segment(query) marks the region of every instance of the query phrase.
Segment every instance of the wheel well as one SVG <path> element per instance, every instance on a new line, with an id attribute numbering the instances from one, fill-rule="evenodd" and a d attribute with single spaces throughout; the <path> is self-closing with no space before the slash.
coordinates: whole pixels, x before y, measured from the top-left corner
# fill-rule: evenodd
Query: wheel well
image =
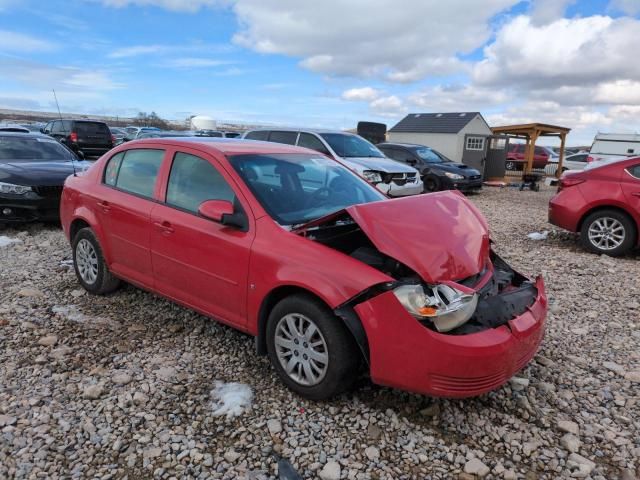
<path id="1" fill-rule="evenodd" d="M 72 223 L 70 227 L 69 236 L 71 242 L 73 242 L 73 240 L 80 229 L 90 227 L 90 225 L 85 221 L 81 219 L 77 219 L 72 222 Z"/>
<path id="2" fill-rule="evenodd" d="M 624 209 L 616 206 L 609 206 L 605 205 L 596 207 L 586 212 L 581 218 L 578 224 L 577 231 L 579 233 L 582 229 L 583 223 L 588 216 L 599 211 L 608 210 L 612 210 L 624 215 L 630 220 L 635 229 L 636 241 L 639 227 L 632 216 Z"/>
<path id="3" fill-rule="evenodd" d="M 309 290 L 296 286 L 280 286 L 273 290 L 266 296 L 261 305 L 258 316 L 258 330 L 256 338 L 256 348 L 258 355 L 267 355 L 266 334 L 267 320 L 272 309 L 278 302 L 287 297 L 296 294 L 305 294 L 313 297 L 326 305 L 323 299 L 319 297 Z M 337 317 L 343 320 L 348 331 L 350 332 L 362 353 L 364 360 L 368 362 L 368 343 L 364 329 L 357 315 L 352 311 L 349 312 L 342 309 L 333 310 Z"/>

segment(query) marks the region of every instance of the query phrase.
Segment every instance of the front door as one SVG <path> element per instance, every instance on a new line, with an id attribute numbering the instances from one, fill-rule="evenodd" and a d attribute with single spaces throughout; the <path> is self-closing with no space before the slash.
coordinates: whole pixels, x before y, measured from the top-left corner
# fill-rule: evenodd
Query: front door
<path id="1" fill-rule="evenodd" d="M 174 153 L 163 202 L 156 205 L 151 213 L 152 235 L 151 245 L 152 259 L 156 290 L 199 311 L 240 328 L 246 328 L 246 307 L 247 281 L 250 250 L 255 232 L 251 226 L 245 231 L 218 223 L 200 216 L 197 211 L 201 203 L 207 200 L 225 200 L 233 202 L 237 208 L 243 208 L 232 186 L 233 182 L 215 159 L 197 151 L 191 152 L 185 149 Z"/>
<path id="2" fill-rule="evenodd" d="M 487 138 L 488 143 L 484 174 L 484 178 L 503 178 L 505 175 L 505 167 L 509 143 L 508 144 L 508 136 L 495 135 Z"/>
<path id="3" fill-rule="evenodd" d="M 158 173 L 166 151 L 159 149 L 132 149 L 115 155 L 107 163 L 102 184 L 97 191 L 95 209 L 102 227 L 104 247 L 109 261 L 109 267 L 115 274 L 135 283 L 151 287 L 153 283 L 150 252 L 150 214 L 154 204 L 154 195 Z"/>
<path id="4" fill-rule="evenodd" d="M 484 174 L 485 165 L 487 154 L 487 142 L 489 137 L 480 135 L 465 134 L 462 160 L 463 163 L 479 171 L 483 176 Z"/>
<path id="5" fill-rule="evenodd" d="M 636 218 L 640 217 L 640 162 L 638 164 L 627 168 L 623 173 L 621 181 L 621 185 L 627 201 L 635 211 Z"/>

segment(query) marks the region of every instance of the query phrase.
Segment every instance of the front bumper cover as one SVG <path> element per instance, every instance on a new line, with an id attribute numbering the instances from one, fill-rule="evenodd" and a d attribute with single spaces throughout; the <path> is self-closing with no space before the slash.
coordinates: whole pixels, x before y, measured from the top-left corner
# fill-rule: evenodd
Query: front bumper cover
<path id="1" fill-rule="evenodd" d="M 41 196 L 33 192 L 22 195 L 0 195 L 0 223 L 20 223 L 38 221 L 59 221 L 59 213 L 60 195 L 48 196 Z"/>
<path id="2" fill-rule="evenodd" d="M 354 310 L 363 321 L 368 343 L 371 378 L 376 383 L 428 395 L 457 398 L 479 395 L 498 388 L 528 363 L 535 354 L 543 338 L 547 308 L 547 302 L 543 280 L 539 276 L 531 288 L 535 288 L 535 298 L 522 314 L 497 327 L 462 335 L 442 334 L 427 328 L 410 315 L 398 301 L 392 291 L 385 292 L 355 306 Z"/>

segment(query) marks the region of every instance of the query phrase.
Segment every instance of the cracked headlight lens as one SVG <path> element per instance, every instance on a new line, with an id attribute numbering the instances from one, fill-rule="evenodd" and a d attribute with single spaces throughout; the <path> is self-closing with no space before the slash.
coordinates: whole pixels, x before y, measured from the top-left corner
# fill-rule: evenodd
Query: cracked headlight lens
<path id="1" fill-rule="evenodd" d="M 446 285 L 425 286 L 418 284 L 413 285 L 402 285 L 393 290 L 396 297 L 409 313 L 420 320 L 429 320 L 439 332 L 448 332 L 467 322 L 476 310 L 478 299 L 477 294 L 467 294 Z"/>
<path id="2" fill-rule="evenodd" d="M 366 169 L 363 173 L 363 177 L 368 181 L 371 183 L 378 183 L 382 181 L 382 177 L 380 173 L 375 171 L 367 170 Z"/>
<path id="3" fill-rule="evenodd" d="M 32 191 L 32 188 L 29 186 L 18 185 L 4 182 L 0 182 L 0 193 L 7 194 L 15 194 L 20 195 Z"/>

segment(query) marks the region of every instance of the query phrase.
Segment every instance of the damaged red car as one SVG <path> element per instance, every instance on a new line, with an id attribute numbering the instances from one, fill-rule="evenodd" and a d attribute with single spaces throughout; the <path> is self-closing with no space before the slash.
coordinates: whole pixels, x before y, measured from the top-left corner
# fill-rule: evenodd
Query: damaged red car
<path id="1" fill-rule="evenodd" d="M 280 379 L 292 390 L 309 399 L 326 399 L 349 388 L 362 371 L 368 372 L 374 383 L 434 396 L 461 397 L 477 395 L 498 388 L 533 357 L 543 337 L 547 304 L 542 278 L 530 280 L 515 271 L 491 250 L 487 222 L 473 204 L 458 193 L 442 192 L 392 200 L 338 162 L 307 149 L 253 141 L 167 138 L 129 142 L 105 154 L 84 175 L 67 178 L 61 204 L 62 225 L 71 244 L 78 281 L 91 293 L 107 294 L 124 280 L 255 336 L 257 354 L 267 354 Z"/>

